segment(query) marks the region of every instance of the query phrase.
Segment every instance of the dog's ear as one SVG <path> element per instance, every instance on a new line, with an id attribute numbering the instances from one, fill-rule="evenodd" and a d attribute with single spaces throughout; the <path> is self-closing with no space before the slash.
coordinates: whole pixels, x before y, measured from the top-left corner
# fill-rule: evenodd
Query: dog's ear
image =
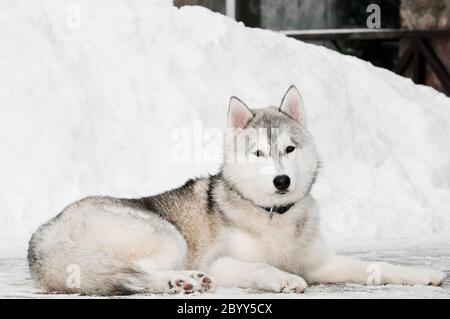
<path id="1" fill-rule="evenodd" d="M 228 128 L 244 128 L 253 117 L 254 116 L 250 109 L 240 100 L 234 96 L 230 98 L 227 118 Z"/>
<path id="2" fill-rule="evenodd" d="M 279 111 L 287 115 L 303 126 L 306 126 L 306 120 L 304 110 L 302 97 L 297 89 L 294 85 L 291 85 L 283 97 Z"/>

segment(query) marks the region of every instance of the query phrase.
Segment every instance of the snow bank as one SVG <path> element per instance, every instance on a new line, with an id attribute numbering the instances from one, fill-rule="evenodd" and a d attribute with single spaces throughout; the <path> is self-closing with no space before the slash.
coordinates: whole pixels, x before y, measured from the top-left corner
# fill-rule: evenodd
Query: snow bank
<path id="1" fill-rule="evenodd" d="M 37 226 L 59 212 L 64 206 L 80 197 L 93 194 L 108 194 L 116 196 L 138 196 L 152 194 L 180 184 L 189 177 L 216 171 L 217 163 L 182 164 L 171 161 L 171 133 L 175 128 L 188 127 L 201 120 L 204 127 L 224 127 L 229 95 L 237 95 L 253 107 L 278 103 L 289 84 L 294 83 L 303 93 L 310 128 L 315 137 L 323 164 L 323 169 L 313 192 L 321 208 L 323 232 L 333 246 L 343 249 L 365 246 L 422 245 L 450 240 L 450 100 L 432 89 L 415 85 L 410 81 L 355 58 L 341 55 L 321 47 L 303 43 L 269 31 L 247 28 L 225 17 L 197 7 L 173 8 L 163 1 L 102 1 L 56 1 L 0 1 L 0 251 L 4 254 L 23 254 L 28 238 Z"/>

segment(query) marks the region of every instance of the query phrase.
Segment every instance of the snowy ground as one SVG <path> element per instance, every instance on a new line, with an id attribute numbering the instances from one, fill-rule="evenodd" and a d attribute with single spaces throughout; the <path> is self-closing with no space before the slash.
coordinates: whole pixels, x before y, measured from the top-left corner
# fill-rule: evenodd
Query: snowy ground
<path id="1" fill-rule="evenodd" d="M 168 1 L 119 0 L 114 2 L 62 0 L 38 0 L 34 1 L 0 1 L 0 295 L 34 297 L 24 261 L 27 243 L 33 231 L 71 202 L 82 197 L 95 194 L 128 197 L 146 196 L 180 185 L 188 178 L 217 171 L 218 162 L 193 159 L 185 162 L 174 161 L 172 150 L 174 130 L 184 128 L 193 134 L 199 122 L 203 128 L 224 129 L 228 98 L 235 94 L 253 107 L 277 105 L 288 86 L 295 83 L 303 95 L 309 127 L 315 139 L 323 165 L 313 192 L 321 211 L 323 233 L 333 248 L 348 252 L 360 250 L 366 258 L 379 258 L 449 270 L 450 218 L 450 99 L 430 88 L 416 85 L 409 80 L 350 56 L 345 56 L 321 47 L 300 42 L 270 31 L 248 28 L 225 17 L 201 8 L 189 7 L 179 10 L 168 5 Z M 408 287 L 313 286 L 303 297 L 339 296 L 448 296 L 448 288 Z M 417 252 L 403 249 L 390 252 L 369 254 L 375 246 L 378 250 L 417 247 Z M 220 290 L 222 296 L 244 295 L 242 291 Z M 200 152 L 212 145 L 200 140 Z M 212 144 L 221 148 L 221 140 Z"/>
<path id="2" fill-rule="evenodd" d="M 173 295 L 136 295 L 116 298 L 450 298 L 450 282 L 448 278 L 442 287 L 389 285 L 385 286 L 368 286 L 351 284 L 327 285 L 318 285 L 310 286 L 304 294 L 274 294 L 248 290 L 228 288 L 220 288 L 213 294 Z M 32 281 L 29 274 L 25 258 L 10 258 L 8 259 L 0 259 L 0 298 L 81 298 L 76 295 L 62 295 L 44 294 L 33 287 Z M 432 267 L 445 271 L 450 277 L 450 249 L 430 248 L 425 250 L 416 249 L 404 250 L 393 250 L 345 253 L 346 255 L 360 257 L 369 261 L 385 261 L 410 266 Z"/>

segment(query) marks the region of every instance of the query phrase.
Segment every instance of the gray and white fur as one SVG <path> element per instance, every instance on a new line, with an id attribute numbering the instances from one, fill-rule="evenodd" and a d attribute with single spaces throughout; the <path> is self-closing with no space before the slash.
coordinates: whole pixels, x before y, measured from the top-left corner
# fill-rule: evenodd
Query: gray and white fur
<path id="1" fill-rule="evenodd" d="M 308 130 L 301 97 L 296 87 L 290 86 L 279 107 L 250 109 L 237 98 L 230 98 L 224 162 L 218 174 L 189 181 L 179 188 L 154 196 L 135 199 L 122 199 L 107 197 L 89 197 L 73 203 L 34 233 L 29 243 L 28 258 L 31 273 L 39 287 L 45 291 L 94 295 L 111 295 L 141 293 L 184 293 L 213 291 L 216 286 L 251 288 L 274 292 L 304 292 L 308 283 L 368 283 L 374 264 L 335 255 L 329 250 L 320 233 L 318 208 L 310 193 L 319 169 L 319 161 L 312 137 Z M 441 285 L 446 276 L 440 271 L 402 267 L 379 262 L 375 264 L 378 270 L 378 277 L 372 284 Z"/>

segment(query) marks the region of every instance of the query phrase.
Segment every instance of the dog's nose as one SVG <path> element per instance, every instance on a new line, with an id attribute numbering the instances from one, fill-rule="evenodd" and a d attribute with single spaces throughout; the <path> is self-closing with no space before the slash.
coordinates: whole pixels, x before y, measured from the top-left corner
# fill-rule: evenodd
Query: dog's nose
<path id="1" fill-rule="evenodd" d="M 278 175 L 280 176 L 276 176 L 273 181 L 274 185 L 275 186 L 277 190 L 287 190 L 290 184 L 290 180 L 289 176 L 285 175 Z"/>

